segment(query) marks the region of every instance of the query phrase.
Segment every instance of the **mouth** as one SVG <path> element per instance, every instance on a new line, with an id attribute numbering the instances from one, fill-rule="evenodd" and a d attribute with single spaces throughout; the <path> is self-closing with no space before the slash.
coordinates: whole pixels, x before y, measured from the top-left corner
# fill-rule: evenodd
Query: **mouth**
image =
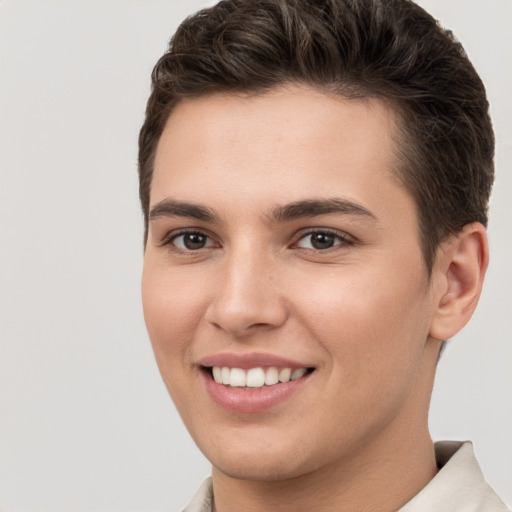
<path id="1" fill-rule="evenodd" d="M 316 372 L 316 367 L 275 354 L 253 352 L 244 354 L 232 353 L 219 353 L 205 357 L 197 363 L 208 395 L 215 404 L 225 410 L 238 413 L 256 413 L 268 410 L 276 411 L 276 407 L 287 404 L 298 391 L 312 381 L 312 374 Z"/>
<path id="2" fill-rule="evenodd" d="M 202 367 L 212 380 L 227 387 L 250 390 L 254 390 L 283 384 L 300 379 L 314 371 L 313 367 L 303 367 L 299 368 L 270 366 L 272 367 L 261 367 L 261 366 L 245 369 L 236 367 L 220 366 Z"/>

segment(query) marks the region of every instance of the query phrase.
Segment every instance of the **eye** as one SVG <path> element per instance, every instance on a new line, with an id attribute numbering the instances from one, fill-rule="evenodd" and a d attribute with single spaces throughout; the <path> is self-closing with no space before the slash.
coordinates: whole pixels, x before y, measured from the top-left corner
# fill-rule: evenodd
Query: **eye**
<path id="1" fill-rule="evenodd" d="M 295 245 L 296 247 L 313 250 L 327 250 L 340 245 L 349 245 L 353 242 L 346 237 L 339 234 L 328 231 L 316 231 L 307 233 L 301 237 Z"/>
<path id="2" fill-rule="evenodd" d="M 210 237 L 203 233 L 195 231 L 189 231 L 187 232 L 182 232 L 171 237 L 167 243 L 176 247 L 177 249 L 185 251 L 195 251 L 215 246 L 215 244 Z"/>

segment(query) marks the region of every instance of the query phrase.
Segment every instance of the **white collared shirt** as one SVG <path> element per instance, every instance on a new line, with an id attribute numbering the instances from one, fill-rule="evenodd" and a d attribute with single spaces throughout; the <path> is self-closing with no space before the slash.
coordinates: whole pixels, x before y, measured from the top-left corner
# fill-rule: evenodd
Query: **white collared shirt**
<path id="1" fill-rule="evenodd" d="M 436 476 L 413 498 L 396 512 L 510 512 L 509 510 L 485 481 L 483 475 L 474 455 L 472 443 L 468 442 L 441 441 L 435 444 L 436 460 L 440 469 Z M 193 499 L 183 512 L 211 512 L 213 503 L 213 492 L 211 478 L 208 478 L 202 485 Z"/>

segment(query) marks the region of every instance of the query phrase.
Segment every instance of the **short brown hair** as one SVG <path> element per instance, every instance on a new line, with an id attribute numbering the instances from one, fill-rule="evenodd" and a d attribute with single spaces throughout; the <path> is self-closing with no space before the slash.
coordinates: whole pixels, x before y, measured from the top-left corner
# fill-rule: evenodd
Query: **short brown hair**
<path id="1" fill-rule="evenodd" d="M 449 31 L 444 30 L 428 13 L 409 0 L 223 0 L 213 7 L 200 11 L 183 22 L 171 40 L 168 50 L 159 60 L 152 73 L 152 91 L 147 104 L 146 117 L 139 136 L 139 163 L 140 197 L 144 214 L 147 239 L 149 200 L 155 152 L 167 118 L 180 99 L 218 92 L 264 92 L 279 85 L 303 84 L 348 98 L 373 97 L 383 99 L 392 105 L 400 120 L 398 176 L 415 201 L 418 213 L 421 244 L 427 268 L 430 273 L 439 243 L 473 221 L 487 225 L 488 202 L 493 180 L 494 138 L 484 86 L 460 44 Z"/>

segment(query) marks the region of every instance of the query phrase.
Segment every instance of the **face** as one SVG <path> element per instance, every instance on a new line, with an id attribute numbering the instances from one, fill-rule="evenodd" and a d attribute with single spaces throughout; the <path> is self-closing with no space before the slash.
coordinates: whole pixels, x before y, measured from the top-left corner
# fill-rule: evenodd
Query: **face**
<path id="1" fill-rule="evenodd" d="M 170 116 L 157 149 L 150 199 L 151 210 L 142 284 L 145 319 L 161 375 L 189 432 L 219 473 L 247 479 L 275 480 L 289 478 L 341 464 L 362 454 L 367 447 L 390 446 L 427 415 L 429 379 L 424 376 L 436 363 L 425 359 L 434 302 L 420 248 L 414 201 L 394 177 L 395 151 L 393 114 L 379 100 L 356 101 L 327 96 L 309 88 L 277 89 L 259 96 L 221 94 L 181 101 Z"/>

